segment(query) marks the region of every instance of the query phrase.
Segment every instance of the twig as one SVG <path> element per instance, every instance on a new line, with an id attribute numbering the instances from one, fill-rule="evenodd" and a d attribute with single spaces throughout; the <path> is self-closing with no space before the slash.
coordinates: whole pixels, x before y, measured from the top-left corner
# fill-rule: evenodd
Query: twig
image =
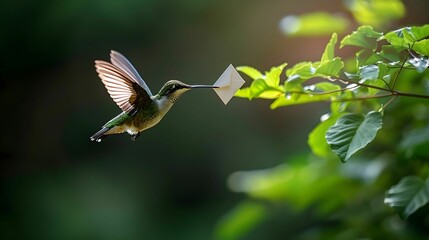
<path id="1" fill-rule="evenodd" d="M 391 89 L 393 90 L 395 87 L 396 82 L 399 76 L 399 75 L 404 67 L 405 64 L 407 60 L 404 60 L 401 65 L 401 66 L 398 71 L 393 80 L 392 86 Z"/>
<path id="2" fill-rule="evenodd" d="M 337 79 L 343 81 L 341 82 L 352 83 L 357 84 L 357 85 L 366 87 L 380 90 L 389 92 L 393 92 L 392 91 L 391 89 L 388 89 L 376 86 L 363 83 L 357 82 L 354 81 L 341 78 L 337 78 Z"/>
<path id="3" fill-rule="evenodd" d="M 381 107 L 379 111 L 381 112 L 382 111 L 392 102 L 397 98 L 397 95 L 394 96 L 385 104 Z"/>

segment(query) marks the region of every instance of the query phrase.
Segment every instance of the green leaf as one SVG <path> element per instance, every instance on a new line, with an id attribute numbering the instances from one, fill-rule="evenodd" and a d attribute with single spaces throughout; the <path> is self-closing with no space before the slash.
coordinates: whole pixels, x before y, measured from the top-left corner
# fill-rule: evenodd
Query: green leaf
<path id="1" fill-rule="evenodd" d="M 316 76 L 325 77 L 338 77 L 339 73 L 344 66 L 344 64 L 342 60 L 338 57 L 328 61 L 322 62 L 317 68 L 315 74 L 316 72 Z"/>
<path id="2" fill-rule="evenodd" d="M 425 39 L 414 43 L 414 44 L 412 48 L 414 51 L 424 56 L 429 57 L 429 39 Z"/>
<path id="3" fill-rule="evenodd" d="M 268 86 L 267 82 L 263 79 L 256 79 L 251 83 L 250 88 L 250 92 L 244 92 L 248 94 L 249 99 L 257 98 L 261 98 L 272 99 L 279 97 L 281 95 L 283 95 L 283 91 L 282 87 L 274 87 Z"/>
<path id="4" fill-rule="evenodd" d="M 283 70 L 287 65 L 287 63 L 285 63 L 276 67 L 272 67 L 268 73 L 266 73 L 265 78 L 265 80 L 268 86 L 275 87 L 276 87 L 279 85 L 280 81 L 280 76 Z"/>
<path id="5" fill-rule="evenodd" d="M 388 83 L 389 83 L 391 79 L 395 74 L 398 70 L 399 69 L 392 69 L 391 65 L 383 63 L 380 63 L 377 65 L 379 69 L 379 74 L 378 78 L 381 79 L 382 79 Z"/>
<path id="6" fill-rule="evenodd" d="M 241 239 L 252 229 L 266 218 L 267 213 L 267 209 L 263 204 L 251 201 L 246 201 L 241 203 L 237 206 L 228 214 L 221 219 L 217 226 L 215 230 L 216 239 L 228 240 L 232 240 Z"/>
<path id="7" fill-rule="evenodd" d="M 409 176 L 402 178 L 397 185 L 392 186 L 386 193 L 384 201 L 388 206 L 395 208 L 399 212 L 400 216 L 404 218 L 408 218 L 412 214 L 425 205 L 429 202 L 429 178 L 424 181 L 420 178 L 415 176 Z"/>
<path id="8" fill-rule="evenodd" d="M 304 79 L 308 79 L 312 77 L 313 77 L 314 74 L 316 69 L 313 67 L 313 63 L 311 62 L 301 62 L 294 65 L 294 66 L 286 70 L 286 76 L 288 76 L 290 78 L 296 78 L 296 76 L 299 76 L 299 78 Z M 286 80 L 289 81 L 289 80 L 290 79 Z"/>
<path id="9" fill-rule="evenodd" d="M 379 73 L 379 67 L 376 65 L 369 65 L 371 66 L 367 66 L 360 68 L 359 72 L 360 76 L 360 81 L 364 81 L 369 80 L 378 79 Z"/>
<path id="10" fill-rule="evenodd" d="M 273 109 L 284 106 L 296 105 L 301 104 L 315 102 L 322 102 L 329 101 L 333 98 L 340 96 L 341 92 L 336 90 L 340 90 L 342 88 L 338 85 L 330 82 L 320 82 L 313 85 L 310 85 L 303 88 L 299 88 L 297 87 L 286 91 L 286 96 L 281 96 L 276 99 L 270 106 L 271 109 Z"/>
<path id="11" fill-rule="evenodd" d="M 347 19 L 343 17 L 327 13 L 321 12 L 317 12 L 315 13 L 307 14 L 299 16 L 292 15 L 284 17 L 280 22 L 280 27 L 283 33 L 290 36 L 316 36 L 332 34 L 334 32 L 340 33 L 345 31 L 349 23 Z"/>
<path id="12" fill-rule="evenodd" d="M 302 89 L 302 85 L 301 84 L 306 81 L 306 79 L 300 78 L 300 76 L 296 74 L 291 76 L 285 81 L 284 86 L 285 91 L 288 92 L 293 91 L 297 89 L 300 90 Z"/>
<path id="13" fill-rule="evenodd" d="M 410 28 L 410 32 L 412 33 L 413 37 L 415 40 L 416 41 L 429 37 L 429 24 L 421 26 L 414 26 Z"/>
<path id="14" fill-rule="evenodd" d="M 359 82 L 361 83 L 365 83 L 365 84 L 377 87 L 385 87 L 388 82 L 390 81 L 390 77 L 392 74 L 392 70 L 385 64 L 380 63 L 379 65 L 371 65 L 363 67 L 360 68 L 359 72 L 360 78 Z M 359 89 L 362 92 L 369 93 L 367 94 L 373 95 L 379 92 L 381 90 L 374 88 L 361 86 Z"/>
<path id="15" fill-rule="evenodd" d="M 362 26 L 352 33 L 352 34 L 345 36 L 341 42 L 340 47 L 341 48 L 347 45 L 352 46 L 356 46 L 371 50 L 375 50 L 377 47 L 377 39 L 381 37 L 383 33 L 375 32 L 371 26 Z"/>
<path id="16" fill-rule="evenodd" d="M 279 97 L 284 95 L 284 92 L 277 90 L 267 90 L 263 92 L 258 96 L 258 98 L 267 99 L 277 99 Z"/>
<path id="17" fill-rule="evenodd" d="M 281 73 L 288 64 L 285 63 L 276 67 L 272 67 L 270 71 L 265 74 L 267 75 L 262 75 L 259 71 L 252 67 L 246 66 L 237 67 L 237 70 L 242 72 L 254 79 L 250 86 L 251 87 L 239 89 L 234 96 L 239 97 L 251 99 L 256 98 L 275 99 L 284 94 L 283 87 L 279 86 Z"/>
<path id="18" fill-rule="evenodd" d="M 332 150 L 340 157 L 341 161 L 345 162 L 356 152 L 364 147 L 374 139 L 378 131 L 382 126 L 382 116 L 380 112 L 370 112 L 365 116 L 361 114 L 347 114 L 338 119 L 334 126 L 330 127 L 326 134 L 326 139 Z"/>
<path id="19" fill-rule="evenodd" d="M 246 87 L 248 88 L 242 88 L 237 91 L 234 95 L 235 97 L 248 98 L 250 100 L 251 98 L 251 94 L 250 87 Z"/>
<path id="20" fill-rule="evenodd" d="M 285 106 L 296 105 L 313 102 L 317 102 L 322 100 L 317 96 L 311 96 L 298 94 L 294 94 L 292 95 L 288 95 L 287 97 L 281 96 L 276 99 L 270 106 L 270 109 L 274 109 Z"/>
<path id="21" fill-rule="evenodd" d="M 309 79 L 313 77 L 316 70 L 315 66 L 314 68 L 312 62 L 301 62 L 296 64 L 292 67 L 286 70 L 286 76 L 289 76 L 288 77 L 285 82 L 284 86 L 286 91 L 289 91 L 299 86 L 304 82 Z"/>
<path id="22" fill-rule="evenodd" d="M 269 87 L 265 81 L 266 80 L 261 79 L 257 79 L 253 81 L 250 86 L 250 97 L 251 99 L 259 96 L 260 94 L 268 89 L 269 89 Z"/>
<path id="23" fill-rule="evenodd" d="M 388 45 L 384 45 L 383 44 L 382 49 L 379 53 L 380 56 L 392 62 L 399 62 L 404 60 L 406 56 L 405 52 L 403 51 L 407 48 L 400 46 Z"/>
<path id="24" fill-rule="evenodd" d="M 372 51 L 367 49 L 362 49 L 362 50 L 356 53 L 356 57 L 357 65 L 358 68 L 368 65 L 370 65 L 374 64 L 379 61 L 383 59 L 382 58 Z"/>
<path id="25" fill-rule="evenodd" d="M 292 67 L 286 70 L 286 74 L 288 77 L 285 84 L 287 89 L 290 89 L 294 87 L 298 84 L 300 84 L 311 78 L 317 77 L 321 77 L 338 76 L 339 72 L 343 68 L 344 64 L 340 58 L 336 57 L 331 60 L 326 60 L 331 53 L 327 53 L 331 50 L 328 50 L 326 54 L 323 55 L 326 57 L 321 57 L 325 59 L 325 62 L 301 62 L 296 64 Z"/>
<path id="26" fill-rule="evenodd" d="M 271 109 L 277 109 L 275 108 L 286 106 L 303 104 L 315 102 L 323 102 L 330 101 L 332 97 L 332 95 L 336 95 L 337 93 L 333 94 L 315 95 L 307 94 L 309 93 L 294 93 L 287 96 L 286 97 L 282 96 L 278 97 L 270 106 Z"/>
<path id="27" fill-rule="evenodd" d="M 339 114 L 335 114 L 337 115 L 332 115 L 327 119 L 318 124 L 310 133 L 308 137 L 308 144 L 312 151 L 314 155 L 324 158 L 332 158 L 336 156 L 331 150 L 329 145 L 327 142 L 325 137 L 326 133 L 331 126 L 334 125 L 337 120 L 341 115 Z"/>
<path id="28" fill-rule="evenodd" d="M 425 45 L 428 43 L 425 41 L 425 38 L 429 37 L 429 25 L 423 25 L 425 26 L 413 27 L 406 27 L 392 31 L 386 34 L 382 37 L 379 39 L 384 39 L 388 41 L 390 44 L 407 48 L 410 47 L 417 42 L 422 41 L 421 45 Z"/>
<path id="29" fill-rule="evenodd" d="M 326 46 L 323 54 L 321 60 L 322 63 L 333 60 L 335 56 L 335 46 L 337 42 L 337 34 L 335 33 L 333 33 L 329 42 Z"/>
<path id="30" fill-rule="evenodd" d="M 236 68 L 238 72 L 239 71 L 242 72 L 247 75 L 254 80 L 259 79 L 257 78 L 262 78 L 262 73 L 256 69 L 252 67 L 248 66 L 240 66 Z"/>
<path id="31" fill-rule="evenodd" d="M 338 85 L 330 82 L 319 82 L 312 85 L 310 85 L 304 88 L 306 91 L 317 92 L 323 92 L 336 91 L 341 89 L 341 86 Z M 338 92 L 332 94 L 336 95 L 338 95 L 342 94 L 338 91 Z"/>
<path id="32" fill-rule="evenodd" d="M 407 44 L 408 43 L 411 44 L 415 42 L 416 40 L 410 31 L 410 28 L 405 28 L 402 30 L 403 38 Z"/>
<path id="33" fill-rule="evenodd" d="M 404 47 L 408 47 L 403 37 L 403 34 L 402 29 L 400 29 L 398 30 L 392 31 L 386 34 L 382 37 L 379 39 L 384 39 L 392 45 L 397 46 Z"/>
<path id="34" fill-rule="evenodd" d="M 422 26 L 418 26 L 420 27 L 415 26 L 411 27 L 405 27 L 394 31 L 398 36 L 403 38 L 407 44 L 408 43 L 411 44 L 415 42 L 423 39 L 429 37 L 429 25 L 426 25 Z"/>
<path id="35" fill-rule="evenodd" d="M 333 101 L 332 103 L 331 101 L 330 108 L 332 115 L 334 115 L 345 112 L 346 109 L 348 105 L 348 104 L 347 100 L 346 102 L 340 102 L 336 101 L 338 102 Z"/>

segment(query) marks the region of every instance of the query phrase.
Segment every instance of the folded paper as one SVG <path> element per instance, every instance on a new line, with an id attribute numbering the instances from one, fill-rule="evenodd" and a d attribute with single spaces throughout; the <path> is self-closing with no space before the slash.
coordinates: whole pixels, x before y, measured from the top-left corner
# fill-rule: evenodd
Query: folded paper
<path id="1" fill-rule="evenodd" d="M 232 64 L 231 63 L 219 78 L 213 85 L 219 88 L 213 88 L 214 90 L 221 99 L 225 105 L 231 100 L 234 95 L 238 90 L 245 82 Z"/>

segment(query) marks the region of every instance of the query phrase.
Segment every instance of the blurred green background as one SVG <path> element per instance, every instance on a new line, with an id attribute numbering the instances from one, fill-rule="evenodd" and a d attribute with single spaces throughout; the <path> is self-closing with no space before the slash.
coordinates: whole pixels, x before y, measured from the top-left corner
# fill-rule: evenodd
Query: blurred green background
<path id="1" fill-rule="evenodd" d="M 328 105 L 320 104 L 284 108 L 274 111 L 268 109 L 269 102 L 233 99 L 226 107 L 212 90 L 193 91 L 184 95 L 158 126 L 147 131 L 134 143 L 125 134 L 107 138 L 100 144 L 90 142 L 89 138 L 101 125 L 120 112 L 105 90 L 94 69 L 94 59 L 108 60 L 110 49 L 118 50 L 130 59 L 152 90 L 156 92 L 168 79 L 177 79 L 192 84 L 209 84 L 215 82 L 229 64 L 254 66 L 262 70 L 288 61 L 289 65 L 302 60 L 318 60 L 329 37 L 286 37 L 279 28 L 279 21 L 289 14 L 301 14 L 314 11 L 345 12 L 343 1 L 313 0 L 302 1 L 254 0 L 183 1 L 127 0 L 66 0 L 60 1 L 43 0 L 39 1 L 1 1 L 0 6 L 1 39 L 0 96 L 2 105 L 0 159 L 0 239 L 211 239 L 218 220 L 243 197 L 229 190 L 226 183 L 229 175 L 236 171 L 269 168 L 283 163 L 287 157 L 307 152 L 307 134 L 319 121 L 320 115 L 328 111 Z M 407 15 L 397 25 L 427 23 L 429 2 L 423 0 L 403 1 L 407 7 Z M 305 226 L 305 219 L 298 219 L 294 224 Z M 278 232 L 265 239 L 274 239 L 282 234 Z"/>

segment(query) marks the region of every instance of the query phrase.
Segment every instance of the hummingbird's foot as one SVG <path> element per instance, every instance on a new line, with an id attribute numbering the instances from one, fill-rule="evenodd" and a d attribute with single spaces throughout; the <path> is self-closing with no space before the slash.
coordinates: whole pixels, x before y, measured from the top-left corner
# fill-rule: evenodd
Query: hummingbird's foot
<path id="1" fill-rule="evenodd" d="M 131 140 L 134 141 L 140 136 L 140 132 L 137 133 L 132 135 Z"/>

